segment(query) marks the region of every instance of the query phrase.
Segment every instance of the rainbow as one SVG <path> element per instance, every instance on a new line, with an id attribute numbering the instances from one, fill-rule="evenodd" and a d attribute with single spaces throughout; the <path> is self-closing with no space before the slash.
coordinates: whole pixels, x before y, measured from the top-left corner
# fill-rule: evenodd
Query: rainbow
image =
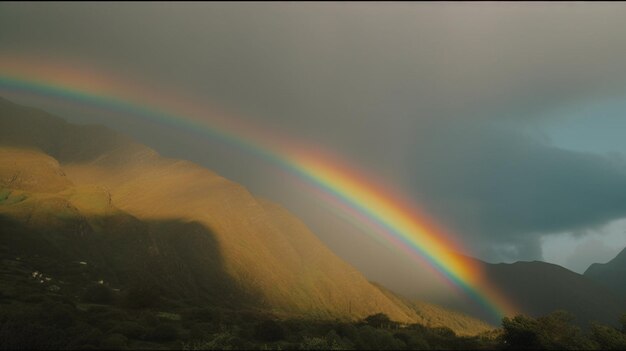
<path id="1" fill-rule="evenodd" d="M 346 162 L 321 151 L 300 145 L 281 136 L 276 135 L 208 109 L 205 104 L 201 106 L 170 92 L 160 92 L 124 78 L 116 78 L 112 73 L 105 74 L 72 64 L 55 65 L 48 62 L 43 64 L 20 57 L 0 57 L 0 92 L 17 95 L 32 95 L 112 112 L 128 114 L 170 127 L 177 128 L 202 137 L 212 138 L 255 154 L 276 165 L 303 180 L 334 207 L 361 224 L 367 226 L 369 232 L 380 240 L 433 269 L 448 282 L 464 293 L 494 317 L 499 319 L 517 313 L 518 309 L 499 292 L 485 277 L 479 265 L 455 253 L 462 251 L 458 243 L 436 225 L 411 203 L 369 178 Z"/>

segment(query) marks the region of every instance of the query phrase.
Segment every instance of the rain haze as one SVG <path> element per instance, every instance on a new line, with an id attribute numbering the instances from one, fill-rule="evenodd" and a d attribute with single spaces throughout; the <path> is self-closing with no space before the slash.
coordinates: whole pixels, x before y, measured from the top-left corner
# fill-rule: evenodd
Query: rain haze
<path id="1" fill-rule="evenodd" d="M 462 242 L 467 254 L 492 263 L 542 259 L 581 273 L 593 262 L 607 262 L 626 246 L 626 142 L 622 135 L 626 127 L 626 40 L 625 3 L 307 3 L 160 3 L 138 4 L 102 3 L 0 3 L 0 56 L 33 58 L 42 61 L 75 63 L 97 71 L 111 72 L 153 86 L 163 86 L 193 95 L 232 113 L 242 120 L 336 154 L 367 174 L 403 193 Z M 270 164 L 217 143 L 145 121 L 55 106 L 31 97 L 15 97 L 19 101 L 50 110 L 74 122 L 103 124 L 137 139 L 169 157 L 189 159 L 242 184 L 255 193 L 281 203 L 304 220 L 331 249 L 371 279 L 399 287 L 403 276 L 387 274 L 405 268 L 408 262 L 326 207 L 325 203 L 303 189 Z"/>

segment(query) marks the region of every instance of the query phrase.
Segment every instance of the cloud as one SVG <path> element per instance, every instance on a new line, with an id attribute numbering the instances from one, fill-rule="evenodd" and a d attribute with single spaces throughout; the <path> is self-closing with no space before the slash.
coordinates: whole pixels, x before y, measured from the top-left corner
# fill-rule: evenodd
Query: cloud
<path id="1" fill-rule="evenodd" d="M 483 252 L 484 257 L 495 259 L 532 259 L 541 258 L 539 237 L 546 234 L 595 227 L 626 215 L 626 163 L 619 159 L 594 154 L 571 151 L 558 148 L 519 132 L 484 127 L 476 128 L 457 128 L 443 128 L 433 140 L 416 148 L 413 172 L 416 192 L 432 210 L 452 224 L 457 232 L 467 235 L 469 245 Z"/>
<path id="2" fill-rule="evenodd" d="M 624 17 L 626 4 L 559 3 L 555 4 L 505 3 L 331 4 L 95 4 L 0 4 L 0 53 L 18 53 L 46 59 L 76 60 L 152 83 L 178 87 L 237 111 L 242 118 L 328 148 L 352 160 L 362 168 L 415 195 L 416 199 L 464 238 L 477 256 L 493 260 L 541 258 L 540 238 L 553 232 L 593 227 L 626 214 L 625 176 L 621 161 L 594 154 L 559 149 L 529 130 L 551 116 L 548 111 L 565 105 L 623 95 L 626 87 L 626 42 Z M 195 149 L 176 132 L 162 131 L 152 138 L 145 127 L 128 125 L 127 133 L 141 136 L 141 141 L 165 150 L 169 156 L 188 158 L 245 183 L 249 187 L 298 210 L 297 214 L 314 227 L 322 220 L 293 197 L 302 195 L 272 183 L 272 177 L 253 172 L 249 163 L 221 155 L 217 148 Z M 342 241 L 329 227 L 317 232 L 339 252 L 351 251 L 353 235 Z M 371 254 L 364 254 L 362 259 L 353 254 L 352 263 L 369 262 Z M 89 118 L 76 113 L 74 120 Z"/>
<path id="3" fill-rule="evenodd" d="M 590 264 L 598 262 L 601 257 L 610 256 L 613 252 L 603 241 L 596 239 L 591 239 L 577 246 L 571 255 L 567 259 L 564 266 L 571 267 L 572 270 L 583 273 L 588 268 Z"/>
<path id="4" fill-rule="evenodd" d="M 542 238 L 542 245 L 544 257 L 551 262 L 562 265 L 574 271 L 582 274 L 592 263 L 605 263 L 613 259 L 617 254 L 623 250 L 626 245 L 626 219 L 621 219 L 609 223 L 597 229 L 586 229 L 579 232 L 566 232 L 548 236 Z"/>

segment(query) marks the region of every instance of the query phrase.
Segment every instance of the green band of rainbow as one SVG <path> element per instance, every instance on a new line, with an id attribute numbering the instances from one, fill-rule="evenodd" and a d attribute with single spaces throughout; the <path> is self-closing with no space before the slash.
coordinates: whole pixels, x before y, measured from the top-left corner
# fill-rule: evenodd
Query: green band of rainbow
<path id="1" fill-rule="evenodd" d="M 517 309 L 486 281 L 479 266 L 454 253 L 459 246 L 430 224 L 428 220 L 413 207 L 388 191 L 366 179 L 363 174 L 346 165 L 345 161 L 338 161 L 326 155 L 285 147 L 284 143 L 277 143 L 276 139 L 261 135 L 258 130 L 230 119 L 208 118 L 209 114 L 205 110 L 202 117 L 195 117 L 183 112 L 177 112 L 161 107 L 160 102 L 136 103 L 130 98 L 122 98 L 110 91 L 95 88 L 91 90 L 83 84 L 72 84 L 71 75 L 53 78 L 32 77 L 27 67 L 19 66 L 21 72 L 16 72 L 15 65 L 10 69 L 4 68 L 0 59 L 0 90 L 14 94 L 31 94 L 113 112 L 128 114 L 166 126 L 170 126 L 206 138 L 216 139 L 257 155 L 306 181 L 325 197 L 335 207 L 360 221 L 366 222 L 372 233 L 411 257 L 427 264 L 489 312 L 495 319 L 516 313 Z M 125 86 L 122 82 L 117 84 L 120 89 Z M 79 72 L 72 72 L 76 76 L 81 76 Z"/>

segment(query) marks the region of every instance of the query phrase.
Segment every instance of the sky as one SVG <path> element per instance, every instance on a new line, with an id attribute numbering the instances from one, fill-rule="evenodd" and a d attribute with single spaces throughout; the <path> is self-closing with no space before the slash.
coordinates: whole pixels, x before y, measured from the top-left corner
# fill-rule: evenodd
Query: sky
<path id="1" fill-rule="evenodd" d="M 0 8 L 0 56 L 22 56 L 46 62 L 66 62 L 120 75 L 148 85 L 170 87 L 195 96 L 234 113 L 243 120 L 314 145 L 320 145 L 405 194 L 462 241 L 469 254 L 491 263 L 521 260 L 546 260 L 581 273 L 593 262 L 607 262 L 626 246 L 626 140 L 621 132 L 626 129 L 626 21 L 626 3 L 574 3 L 236 3 L 0 3 Z M 389 269 L 404 264 L 399 258 L 294 184 L 284 182 L 281 173 L 249 155 L 230 152 L 209 140 L 188 137 L 185 133 L 121 116 L 101 115 L 24 99 L 79 123 L 99 123 L 135 137 L 165 155 L 192 160 L 245 185 L 254 193 L 281 203 L 304 220 L 329 247 L 374 280 L 389 279 Z"/>

